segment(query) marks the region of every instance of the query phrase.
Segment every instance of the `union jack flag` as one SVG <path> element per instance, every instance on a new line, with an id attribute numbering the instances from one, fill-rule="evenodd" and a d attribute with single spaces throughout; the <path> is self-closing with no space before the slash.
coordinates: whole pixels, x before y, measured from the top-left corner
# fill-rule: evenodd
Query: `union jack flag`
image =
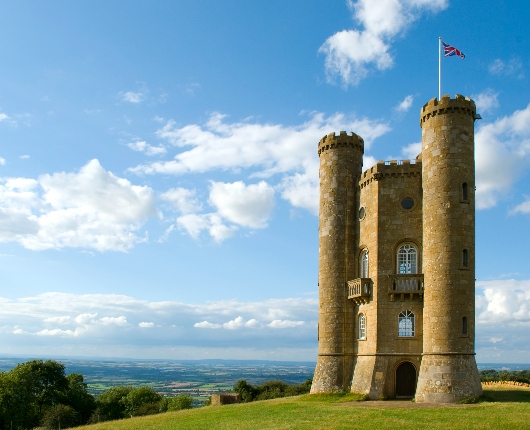
<path id="1" fill-rule="evenodd" d="M 444 56 L 446 57 L 455 55 L 461 57 L 463 60 L 465 57 L 464 53 L 456 48 L 444 42 L 442 42 L 442 43 L 444 47 Z"/>

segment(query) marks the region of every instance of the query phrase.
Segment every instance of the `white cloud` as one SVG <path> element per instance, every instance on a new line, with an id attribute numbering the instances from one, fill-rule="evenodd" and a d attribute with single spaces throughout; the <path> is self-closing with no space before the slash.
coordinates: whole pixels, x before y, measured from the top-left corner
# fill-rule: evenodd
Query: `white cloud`
<path id="1" fill-rule="evenodd" d="M 274 206 L 274 189 L 264 181 L 254 184 L 246 185 L 240 181 L 233 183 L 212 182 L 211 187 L 209 201 L 217 210 L 220 215 L 229 221 L 242 226 L 254 228 L 263 228 L 267 226 L 267 221 Z"/>
<path id="2" fill-rule="evenodd" d="M 0 122 L 3 121 L 10 119 L 11 118 L 7 115 L 3 113 L 0 113 Z"/>
<path id="3" fill-rule="evenodd" d="M 268 324 L 269 327 L 276 328 L 291 328 L 303 325 L 305 321 L 300 321 L 280 320 L 273 320 L 272 322 Z"/>
<path id="4" fill-rule="evenodd" d="M 499 118 L 492 123 L 487 123 L 479 127 L 475 136 L 476 146 L 476 163 L 477 209 L 483 209 L 495 206 L 500 199 L 505 198 L 513 185 L 528 167 L 528 158 L 530 154 L 530 103 L 525 109 L 516 111 L 511 115 Z"/>
<path id="5" fill-rule="evenodd" d="M 167 152 L 166 148 L 162 145 L 157 146 L 153 146 L 144 141 L 134 141 L 136 142 L 131 142 L 127 144 L 129 148 L 137 152 L 142 152 L 149 156 L 165 154 Z"/>
<path id="6" fill-rule="evenodd" d="M 135 186 L 125 179 L 120 178 L 107 171 L 94 159 L 89 162 L 76 173 L 59 173 L 41 175 L 37 180 L 26 178 L 0 178 L 0 241 L 15 241 L 32 250 L 55 249 L 66 247 L 80 247 L 96 249 L 100 251 L 111 250 L 125 251 L 135 244 L 145 240 L 135 234 L 143 222 L 155 212 L 153 189 L 146 186 Z"/>
<path id="7" fill-rule="evenodd" d="M 402 35 L 407 30 L 411 23 L 418 19 L 424 12 L 437 12 L 446 8 L 449 3 L 445 0 L 360 0 L 356 1 L 348 0 L 348 4 L 353 13 L 354 20 L 358 22 L 363 29 L 344 30 L 336 33 L 325 41 L 318 51 L 326 55 L 325 65 L 328 81 L 333 82 L 338 78 L 345 86 L 357 84 L 370 73 L 371 69 L 384 70 L 393 66 L 393 58 L 389 52 L 391 44 L 396 37 Z"/>
<path id="8" fill-rule="evenodd" d="M 5 165 L 6 163 L 6 162 L 5 158 L 1 157 L 0 158 L 0 165 Z"/>
<path id="9" fill-rule="evenodd" d="M 495 59 L 488 67 L 488 69 L 491 74 L 503 76 L 510 76 L 517 75 L 518 79 L 524 77 L 524 73 L 522 70 L 522 63 L 520 59 L 514 58 L 506 62 L 500 59 Z"/>
<path id="10" fill-rule="evenodd" d="M 475 102 L 477 107 L 477 111 L 480 113 L 485 113 L 490 111 L 495 108 L 499 107 L 498 97 L 498 93 L 491 89 L 487 89 L 479 94 L 472 96 L 472 98 Z"/>
<path id="11" fill-rule="evenodd" d="M 57 317 L 52 317 L 46 318 L 42 321 L 50 323 L 66 324 L 71 323 L 72 319 L 72 317 L 68 316 L 59 316 Z"/>
<path id="12" fill-rule="evenodd" d="M 278 124 L 260 124 L 248 122 L 224 122 L 226 116 L 215 112 L 205 125 L 190 124 L 179 128 L 174 121 L 170 120 L 157 132 L 158 136 L 174 146 L 182 149 L 172 160 L 152 162 L 135 167 L 129 170 L 142 174 L 172 174 L 201 173 L 213 170 L 230 170 L 239 172 L 243 169 L 253 169 L 251 176 L 259 178 L 270 178 L 269 183 L 273 187 L 272 179 L 279 178 L 278 188 L 282 197 L 295 206 L 304 208 L 314 212 L 318 204 L 318 171 L 319 163 L 316 148 L 319 140 L 333 130 L 353 130 L 363 137 L 367 151 L 375 139 L 389 131 L 389 126 L 383 122 L 364 118 L 360 119 L 340 113 L 327 117 L 320 113 L 313 113 L 309 120 L 298 126 L 285 126 Z M 213 224 L 209 214 L 191 215 L 180 219 L 179 225 L 190 232 L 210 228 Z M 215 222 L 221 231 L 217 237 L 222 237 L 233 233 L 233 229 L 228 229 Z M 237 213 L 237 220 L 243 221 Z"/>
<path id="13" fill-rule="evenodd" d="M 511 212 L 512 214 L 521 213 L 526 214 L 530 214 L 530 197 L 526 196 L 524 202 L 516 206 Z"/>
<path id="14" fill-rule="evenodd" d="M 153 328 L 155 326 L 153 322 L 140 322 L 138 325 L 139 327 L 144 328 Z"/>
<path id="15" fill-rule="evenodd" d="M 405 159 L 409 159 L 413 160 L 414 159 L 421 153 L 422 149 L 422 142 L 416 142 L 408 145 L 403 148 L 402 149 L 402 153 L 405 158 Z"/>
<path id="16" fill-rule="evenodd" d="M 37 332 L 36 335 L 41 336 L 78 336 L 79 333 L 76 331 L 68 330 L 54 329 L 50 330 L 48 329 L 44 329 L 44 330 Z"/>
<path id="17" fill-rule="evenodd" d="M 122 101 L 128 102 L 130 103 L 137 104 L 144 100 L 145 96 L 145 94 L 141 92 L 137 92 L 129 91 L 130 92 L 121 93 L 121 97 Z"/>
<path id="18" fill-rule="evenodd" d="M 75 323 L 83 325 L 91 324 L 95 324 L 96 322 L 97 313 L 83 313 L 75 317 Z M 64 318 L 66 317 L 62 317 L 60 318 Z"/>
<path id="19" fill-rule="evenodd" d="M 481 281 L 477 282 L 477 288 L 481 290 L 485 300 L 479 301 L 477 307 L 477 319 L 478 323 L 485 324 L 518 325 L 523 324 L 530 328 L 530 280 L 525 280 L 519 281 L 511 279 L 512 280 L 503 280 Z"/>
<path id="20" fill-rule="evenodd" d="M 18 158 L 23 159 L 29 159 L 30 157 L 30 155 L 22 155 Z"/>
<path id="21" fill-rule="evenodd" d="M 110 326 L 114 325 L 117 326 L 127 326 L 128 324 L 125 316 L 121 316 L 117 317 L 104 317 L 99 320 L 103 325 Z"/>
<path id="22" fill-rule="evenodd" d="M 399 112 L 407 112 L 411 107 L 414 99 L 413 95 L 407 95 L 394 109 Z"/>
<path id="23" fill-rule="evenodd" d="M 159 195 L 159 199 L 170 203 L 173 208 L 179 212 L 184 214 L 196 212 L 201 210 L 202 206 L 198 199 L 195 196 L 197 191 L 183 188 L 173 188 Z"/>
<path id="24" fill-rule="evenodd" d="M 256 319 L 252 319 L 247 321 L 245 321 L 245 319 L 240 316 L 238 316 L 238 317 L 222 325 L 223 328 L 231 330 L 245 328 L 258 328 L 262 325 Z"/>
<path id="25" fill-rule="evenodd" d="M 209 323 L 208 321 L 201 321 L 203 322 L 196 323 L 195 322 L 194 327 L 199 328 L 208 328 L 217 329 L 222 327 L 222 325 L 218 324 Z"/>
<path id="26" fill-rule="evenodd" d="M 186 232 L 195 239 L 198 239 L 202 231 L 207 231 L 214 240 L 219 243 L 233 236 L 237 230 L 237 226 L 226 226 L 219 215 L 214 213 L 208 214 L 189 214 L 183 215 L 177 218 L 177 225 L 179 229 Z"/>

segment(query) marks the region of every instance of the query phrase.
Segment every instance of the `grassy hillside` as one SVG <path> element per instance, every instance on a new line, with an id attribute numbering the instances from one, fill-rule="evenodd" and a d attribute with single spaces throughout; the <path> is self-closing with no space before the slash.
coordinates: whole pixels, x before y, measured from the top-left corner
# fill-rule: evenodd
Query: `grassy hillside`
<path id="1" fill-rule="evenodd" d="M 469 405 L 455 405 L 431 408 L 409 402 L 409 407 L 392 407 L 393 401 L 378 402 L 375 407 L 373 402 L 351 402 L 352 396 L 303 396 L 224 406 L 209 407 L 104 423 L 78 428 L 84 430 L 121 430 L 130 429 L 153 430 L 191 430 L 214 429 L 218 430 L 315 429 L 321 430 L 332 429 L 435 429 L 521 429 L 530 428 L 530 390 L 513 388 L 494 388 L 485 390 L 486 402 Z M 402 401 L 393 405 L 403 405 Z"/>

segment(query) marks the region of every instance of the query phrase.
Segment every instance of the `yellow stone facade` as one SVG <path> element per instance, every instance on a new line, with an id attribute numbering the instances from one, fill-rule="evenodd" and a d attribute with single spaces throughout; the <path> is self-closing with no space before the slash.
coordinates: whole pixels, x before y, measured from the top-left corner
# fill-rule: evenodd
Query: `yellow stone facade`
<path id="1" fill-rule="evenodd" d="M 481 395 L 481 386 L 474 355 L 474 249 L 475 189 L 474 166 L 474 126 L 476 107 L 472 100 L 458 95 L 453 99 L 447 96 L 429 101 L 421 110 L 422 152 L 415 160 L 380 162 L 362 173 L 363 139 L 353 133 L 330 134 L 319 142 L 320 171 L 319 264 L 319 297 L 318 358 L 311 393 L 350 391 L 367 394 L 371 398 L 415 397 L 417 402 L 446 403 Z"/>

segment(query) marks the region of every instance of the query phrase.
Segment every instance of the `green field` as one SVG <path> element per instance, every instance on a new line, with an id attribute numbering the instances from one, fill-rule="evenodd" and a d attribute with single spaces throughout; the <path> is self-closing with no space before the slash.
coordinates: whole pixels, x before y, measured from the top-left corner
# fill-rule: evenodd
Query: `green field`
<path id="1" fill-rule="evenodd" d="M 485 390 L 484 401 L 476 404 L 426 408 L 410 403 L 410 407 L 394 407 L 392 401 L 382 402 L 375 406 L 370 402 L 351 402 L 353 396 L 301 396 L 234 405 L 208 407 L 103 423 L 79 428 L 85 430 L 121 430 L 130 429 L 153 430 L 199 430 L 204 429 L 249 430 L 316 429 L 320 430 L 361 429 L 501 429 L 530 429 L 530 389 L 506 388 L 490 388 Z M 394 405 L 403 405 L 403 401 Z"/>

